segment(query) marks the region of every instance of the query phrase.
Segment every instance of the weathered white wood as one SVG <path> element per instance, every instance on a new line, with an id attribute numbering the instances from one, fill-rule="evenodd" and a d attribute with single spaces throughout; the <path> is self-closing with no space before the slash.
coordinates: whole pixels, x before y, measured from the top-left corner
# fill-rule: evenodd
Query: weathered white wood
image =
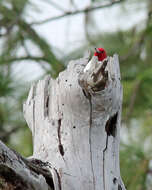
<path id="1" fill-rule="evenodd" d="M 104 67 L 99 64 L 99 67 L 85 73 L 83 71 L 87 63 L 87 58 L 79 59 L 81 60 L 71 61 L 67 68 L 64 72 L 60 73 L 58 78 L 54 80 L 49 76 L 33 85 L 30 91 L 29 96 L 24 105 L 24 116 L 32 132 L 33 138 L 33 144 L 34 148 L 33 157 L 45 161 L 50 162 L 52 166 L 52 173 L 55 185 L 55 190 L 126 190 L 121 179 L 119 165 L 119 146 L 120 136 L 119 138 L 122 97 L 122 89 L 120 81 L 120 76 L 118 56 L 114 55 L 113 57 L 109 57 L 107 62 L 103 63 Z"/>

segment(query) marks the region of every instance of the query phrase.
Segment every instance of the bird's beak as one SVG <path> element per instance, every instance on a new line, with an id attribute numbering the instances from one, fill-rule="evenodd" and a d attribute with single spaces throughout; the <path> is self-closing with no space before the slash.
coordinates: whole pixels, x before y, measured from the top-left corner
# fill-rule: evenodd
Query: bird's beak
<path id="1" fill-rule="evenodd" d="M 97 53 L 101 53 L 100 52 L 95 46 L 95 50 Z"/>

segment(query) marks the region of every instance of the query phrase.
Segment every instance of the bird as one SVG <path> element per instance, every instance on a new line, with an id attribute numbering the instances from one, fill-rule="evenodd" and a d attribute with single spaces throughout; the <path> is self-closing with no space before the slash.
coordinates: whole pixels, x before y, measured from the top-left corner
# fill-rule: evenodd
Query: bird
<path id="1" fill-rule="evenodd" d="M 95 48 L 94 56 L 92 58 L 88 63 L 84 69 L 84 73 L 88 71 L 89 71 L 92 66 L 95 67 L 95 63 L 97 59 L 99 64 L 100 63 L 105 59 L 107 58 L 107 54 L 105 50 L 106 49 L 100 48 Z"/>

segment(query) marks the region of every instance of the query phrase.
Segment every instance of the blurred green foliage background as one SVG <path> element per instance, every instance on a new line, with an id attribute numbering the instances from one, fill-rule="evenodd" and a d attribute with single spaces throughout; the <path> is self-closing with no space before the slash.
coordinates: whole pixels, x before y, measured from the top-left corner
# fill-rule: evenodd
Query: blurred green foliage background
<path id="1" fill-rule="evenodd" d="M 23 155 L 28 156 L 32 154 L 32 139 L 31 134 L 26 124 L 22 114 L 22 105 L 26 98 L 32 81 L 30 70 L 28 77 L 21 73 L 26 67 L 27 62 L 32 67 L 33 63 L 39 66 L 41 71 L 34 80 L 38 80 L 48 73 L 55 77 L 64 69 L 69 60 L 82 57 L 86 49 L 93 49 L 102 45 L 107 51 L 109 56 L 115 53 L 119 53 L 122 80 L 124 92 L 123 103 L 122 125 L 121 136 L 120 157 L 121 173 L 127 190 L 152 190 L 152 86 L 152 0 L 117 0 L 117 9 L 121 10 L 121 16 L 125 15 L 125 17 L 129 16 L 129 12 L 132 8 L 136 17 L 140 8 L 145 14 L 145 18 L 139 18 L 138 23 L 126 29 L 121 29 L 105 31 L 101 31 L 97 26 L 97 19 L 94 15 L 96 11 L 89 11 L 89 8 L 106 4 L 110 4 L 106 9 L 111 13 L 113 6 L 115 6 L 116 0 L 96 0 L 88 1 L 89 5 L 86 11 L 86 7 L 82 7 L 83 11 L 84 22 L 85 40 L 78 46 L 73 43 L 71 48 L 67 51 L 54 46 L 45 38 L 40 33 L 35 26 L 39 26 L 47 21 L 41 22 L 41 16 L 39 16 L 36 22 L 27 20 L 31 12 L 36 12 L 41 15 L 39 4 L 43 0 L 40 0 L 35 3 L 29 0 L 1 0 L 0 3 L 0 139 L 10 147 L 15 149 Z M 62 16 L 59 18 L 54 18 L 53 22 L 57 22 L 65 15 L 66 18 L 75 16 L 66 12 L 58 2 L 50 0 L 44 0 L 51 8 L 58 10 L 58 15 Z M 69 11 L 75 11 L 76 16 L 78 7 L 80 0 L 69 0 L 70 5 Z M 16 72 L 16 67 L 21 63 L 25 66 Z M 98 11 L 99 14 L 104 9 L 101 7 Z M 33 53 L 33 47 L 37 49 L 36 53 Z M 19 77 L 16 77 L 19 71 Z M 64 0 L 66 4 L 68 0 Z M 114 22 L 119 22 L 119 19 Z"/>

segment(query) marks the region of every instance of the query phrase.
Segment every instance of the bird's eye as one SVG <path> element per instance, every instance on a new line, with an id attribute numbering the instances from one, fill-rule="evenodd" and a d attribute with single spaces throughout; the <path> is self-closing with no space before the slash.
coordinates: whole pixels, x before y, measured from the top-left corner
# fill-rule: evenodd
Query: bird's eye
<path id="1" fill-rule="evenodd" d="M 102 53 L 104 53 L 103 49 L 101 52 Z"/>

